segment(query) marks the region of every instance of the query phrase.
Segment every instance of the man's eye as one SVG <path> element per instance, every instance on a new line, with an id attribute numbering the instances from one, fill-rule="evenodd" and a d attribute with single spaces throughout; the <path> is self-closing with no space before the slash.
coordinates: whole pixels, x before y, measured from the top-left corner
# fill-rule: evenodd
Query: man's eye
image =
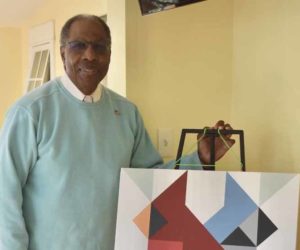
<path id="1" fill-rule="evenodd" d="M 103 44 L 93 44 L 93 47 L 96 52 L 103 53 L 107 51 L 108 49 L 107 45 Z"/>
<path id="2" fill-rule="evenodd" d="M 77 50 L 84 50 L 88 47 L 87 46 L 84 42 L 77 41 L 73 41 L 75 42 L 70 42 L 69 45 L 70 49 Z"/>
<path id="3" fill-rule="evenodd" d="M 93 42 L 75 41 L 71 41 L 67 43 L 67 44 L 70 50 L 76 53 L 83 53 L 90 45 L 92 49 L 93 49 L 95 53 L 100 54 L 104 54 L 108 52 L 109 50 L 109 46 L 105 44 L 101 43 Z"/>

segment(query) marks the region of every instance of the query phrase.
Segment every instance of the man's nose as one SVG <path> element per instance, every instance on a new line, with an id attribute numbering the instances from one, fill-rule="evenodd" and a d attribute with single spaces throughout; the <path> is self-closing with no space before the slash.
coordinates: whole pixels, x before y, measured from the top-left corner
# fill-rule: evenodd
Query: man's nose
<path id="1" fill-rule="evenodd" d="M 83 54 L 84 59 L 90 60 L 91 61 L 96 59 L 97 57 L 97 52 L 96 54 L 95 50 L 91 44 L 88 44 L 86 49 L 85 50 Z"/>

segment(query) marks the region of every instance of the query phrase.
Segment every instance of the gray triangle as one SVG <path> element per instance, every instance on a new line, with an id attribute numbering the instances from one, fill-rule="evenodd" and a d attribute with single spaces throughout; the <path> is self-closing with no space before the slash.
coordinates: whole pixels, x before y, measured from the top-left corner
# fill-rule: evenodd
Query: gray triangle
<path id="1" fill-rule="evenodd" d="M 257 244 L 257 240 L 258 224 L 258 212 L 259 210 L 257 209 L 240 225 L 240 227 L 243 231 L 251 240 L 253 242 L 256 244 Z"/>
<path id="2" fill-rule="evenodd" d="M 260 206 L 283 187 L 292 179 L 298 174 L 294 174 L 274 173 L 262 173 L 261 177 L 260 190 L 260 202 L 259 200 Z"/>
<path id="3" fill-rule="evenodd" d="M 153 179 L 154 171 L 150 169 L 136 169 L 124 168 L 121 170 L 125 171 L 130 178 L 144 194 L 149 200 L 149 201 L 152 200 L 152 195 Z"/>

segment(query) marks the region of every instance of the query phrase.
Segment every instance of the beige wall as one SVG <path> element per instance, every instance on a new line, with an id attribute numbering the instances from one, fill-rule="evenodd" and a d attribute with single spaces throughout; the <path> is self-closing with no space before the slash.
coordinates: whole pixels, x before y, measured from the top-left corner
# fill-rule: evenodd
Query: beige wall
<path id="1" fill-rule="evenodd" d="M 248 166 L 252 170 L 291 172 L 300 172 L 300 153 L 300 134 L 298 130 L 300 123 L 300 116 L 296 113 L 300 102 L 300 77 L 299 73 L 300 57 L 300 2 L 295 0 L 287 1 L 270 0 L 266 1 L 252 0 L 235 0 L 234 44 L 233 77 L 232 122 L 237 126 L 245 129 L 246 134 Z"/>
<path id="2" fill-rule="evenodd" d="M 19 29 L 15 28 L 0 28 L 0 53 L 1 57 L 0 64 L 0 73 L 1 77 L 0 84 L 0 92 L 1 96 L 0 100 L 0 126 L 4 119 L 6 111 L 13 102 L 20 96 L 22 92 L 22 88 L 21 67 L 21 43 L 20 41 L 21 37 L 21 33 Z"/>
<path id="3" fill-rule="evenodd" d="M 246 153 L 248 170 L 300 172 L 298 164 L 300 160 L 299 148 L 300 134 L 296 129 L 300 124 L 300 117 L 295 114 L 300 101 L 299 71 L 300 59 L 300 2 L 296 0 L 285 1 L 271 0 L 266 1 L 254 0 L 212 0 L 146 16 L 141 16 L 137 1 L 131 0 L 127 3 L 127 96 L 140 107 L 150 134 L 156 143 L 157 128 L 173 128 L 176 148 L 180 129 L 184 127 L 202 127 L 213 123 L 218 119 L 225 119 L 230 121 L 234 127 L 245 131 Z"/>
<path id="4" fill-rule="evenodd" d="M 137 0 L 127 0 L 127 96 L 137 104 L 141 111 L 150 134 L 156 144 L 156 134 L 158 128 L 170 128 L 174 129 L 175 146 L 174 151 L 176 150 L 180 131 L 182 127 L 193 128 L 200 128 L 213 123 L 218 119 L 228 120 L 230 116 L 231 84 L 232 80 L 232 44 L 233 6 L 231 0 L 211 0 L 147 16 L 141 16 Z"/>

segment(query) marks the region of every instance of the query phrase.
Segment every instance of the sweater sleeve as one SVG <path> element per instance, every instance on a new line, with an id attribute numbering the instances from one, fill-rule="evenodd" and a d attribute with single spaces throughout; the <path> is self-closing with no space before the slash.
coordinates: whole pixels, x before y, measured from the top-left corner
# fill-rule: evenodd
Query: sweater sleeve
<path id="1" fill-rule="evenodd" d="M 162 158 L 155 148 L 150 138 L 148 133 L 145 128 L 144 125 L 142 118 L 137 109 L 136 108 L 135 119 L 135 127 L 134 142 L 133 153 L 131 159 L 131 167 L 138 168 L 147 168 L 158 167 L 163 165 L 163 160 Z"/>
<path id="2" fill-rule="evenodd" d="M 133 156 L 131 162 L 131 167 L 150 168 L 160 168 L 171 169 L 175 168 L 175 160 L 170 161 L 164 164 L 162 158 L 153 145 L 151 140 L 144 126 L 143 121 L 138 111 L 136 111 L 137 130 L 135 136 L 135 143 Z M 199 159 L 197 151 L 193 153 L 182 157 L 181 160 L 181 164 L 180 169 L 193 169 L 202 170 L 202 165 Z"/>
<path id="3" fill-rule="evenodd" d="M 8 114 L 0 135 L 0 250 L 28 250 L 28 236 L 22 210 L 22 205 L 23 199 L 22 190 L 25 184 L 31 167 L 34 166 L 37 156 L 37 147 L 35 127 L 33 120 L 28 111 L 22 108 L 15 108 Z"/>

